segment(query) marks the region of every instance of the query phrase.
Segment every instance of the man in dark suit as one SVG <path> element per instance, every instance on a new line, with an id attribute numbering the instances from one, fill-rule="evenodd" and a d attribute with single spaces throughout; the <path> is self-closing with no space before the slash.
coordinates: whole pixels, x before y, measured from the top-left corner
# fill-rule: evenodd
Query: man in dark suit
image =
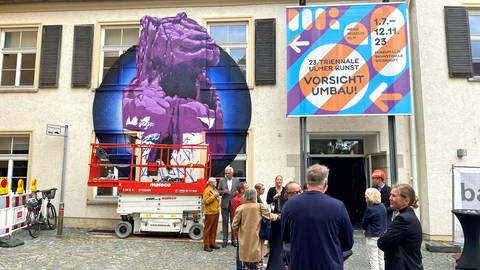
<path id="1" fill-rule="evenodd" d="M 221 202 L 222 229 L 223 237 L 223 242 L 222 246 L 224 249 L 227 245 L 228 239 L 229 223 L 232 224 L 233 215 L 231 205 L 232 200 L 235 194 L 234 193 L 239 183 L 238 179 L 233 177 L 234 169 L 229 166 L 225 168 L 225 178 L 222 178 L 219 183 L 218 188 L 219 193 L 222 197 Z M 238 246 L 234 237 L 233 230 L 231 230 L 231 242 L 234 247 Z"/>
<path id="2" fill-rule="evenodd" d="M 387 221 L 388 225 L 391 223 L 392 219 L 392 214 L 394 210 L 394 209 L 390 207 L 390 202 L 389 198 L 391 191 L 391 187 L 386 184 L 385 183 L 385 174 L 382 170 L 378 169 L 377 169 L 372 172 L 372 186 L 380 191 L 381 197 L 381 201 L 385 206 L 387 210 Z"/>

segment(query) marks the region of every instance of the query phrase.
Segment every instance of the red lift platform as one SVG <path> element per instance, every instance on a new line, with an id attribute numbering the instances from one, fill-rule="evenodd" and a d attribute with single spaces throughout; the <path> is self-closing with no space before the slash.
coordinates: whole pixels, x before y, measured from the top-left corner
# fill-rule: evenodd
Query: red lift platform
<path id="1" fill-rule="evenodd" d="M 170 232 L 187 233 L 193 239 L 201 239 L 203 235 L 203 209 L 201 196 L 207 184 L 206 183 L 211 174 L 211 152 L 208 145 L 132 144 L 95 143 L 91 145 L 91 156 L 88 186 L 93 187 L 118 187 L 118 202 L 117 213 L 121 215 L 122 220 L 117 226 L 115 231 L 120 238 L 128 237 L 132 232 L 136 234 L 150 232 Z"/>

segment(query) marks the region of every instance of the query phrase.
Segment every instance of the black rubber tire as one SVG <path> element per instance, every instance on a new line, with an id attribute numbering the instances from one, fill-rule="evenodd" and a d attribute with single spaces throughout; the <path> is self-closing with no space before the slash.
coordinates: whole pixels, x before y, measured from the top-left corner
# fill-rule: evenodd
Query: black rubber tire
<path id="1" fill-rule="evenodd" d="M 50 202 L 47 206 L 47 224 L 49 229 L 52 230 L 56 229 L 58 219 L 56 210 L 54 206 Z"/>
<path id="2" fill-rule="evenodd" d="M 199 240 L 203 239 L 203 235 L 204 229 L 203 225 L 199 223 L 195 223 L 190 229 L 188 235 L 192 240 Z"/>
<path id="3" fill-rule="evenodd" d="M 120 238 L 122 239 L 126 238 L 132 233 L 133 229 L 133 227 L 131 223 L 126 221 L 122 221 L 116 226 L 115 231 L 116 235 Z"/>
<path id="4" fill-rule="evenodd" d="M 27 211 L 26 221 L 27 227 L 26 227 L 29 233 L 32 238 L 36 238 L 39 236 L 40 232 L 40 225 L 38 218 L 38 212 L 37 214 L 33 211 L 29 211 L 28 213 Z"/>

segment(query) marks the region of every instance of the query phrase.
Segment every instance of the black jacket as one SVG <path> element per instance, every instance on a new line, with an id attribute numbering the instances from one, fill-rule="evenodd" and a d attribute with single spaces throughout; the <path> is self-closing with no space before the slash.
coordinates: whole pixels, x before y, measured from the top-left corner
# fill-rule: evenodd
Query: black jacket
<path id="1" fill-rule="evenodd" d="M 381 190 L 380 189 L 381 198 L 381 202 L 385 205 L 387 212 L 387 220 L 388 226 L 391 222 L 391 219 L 394 209 L 390 207 L 390 202 L 389 198 L 391 191 L 391 187 L 385 184 Z"/>
<path id="2" fill-rule="evenodd" d="M 272 198 L 274 197 L 276 193 L 276 189 L 274 185 L 273 187 L 270 188 L 267 193 L 267 204 L 273 204 L 273 208 L 272 212 L 277 214 L 281 213 L 283 206 L 286 201 L 285 197 L 285 193 L 286 189 L 283 187 L 282 186 L 281 196 L 275 200 Z"/>
<path id="3" fill-rule="evenodd" d="M 401 210 L 399 214 L 394 219 L 384 235 L 378 239 L 377 246 L 384 251 L 385 261 L 385 270 L 423 270 L 421 250 L 420 252 L 422 241 L 422 231 L 420 223 L 412 208 L 408 207 Z"/>

